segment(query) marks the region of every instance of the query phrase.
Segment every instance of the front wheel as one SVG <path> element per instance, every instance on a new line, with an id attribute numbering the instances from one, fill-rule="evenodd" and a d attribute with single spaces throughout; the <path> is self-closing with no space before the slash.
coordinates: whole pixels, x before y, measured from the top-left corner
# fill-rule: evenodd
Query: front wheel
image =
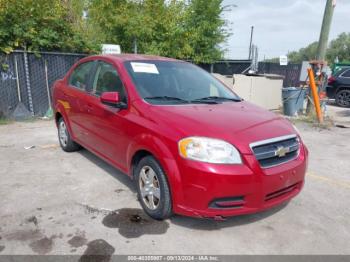
<path id="1" fill-rule="evenodd" d="M 72 139 L 70 134 L 69 133 L 67 126 L 63 118 L 60 118 L 58 122 L 58 136 L 60 145 L 63 150 L 67 152 L 73 152 L 79 150 L 80 148 L 79 144 L 75 143 Z"/>
<path id="2" fill-rule="evenodd" d="M 166 176 L 162 168 L 155 158 L 151 156 L 147 156 L 140 160 L 135 170 L 134 176 L 140 202 L 145 212 L 151 217 L 157 220 L 162 220 L 171 216 L 172 212 L 171 196 Z"/>
<path id="3" fill-rule="evenodd" d="M 336 95 L 336 103 L 338 106 L 345 107 L 350 107 L 350 89 L 345 89 L 338 91 Z"/>

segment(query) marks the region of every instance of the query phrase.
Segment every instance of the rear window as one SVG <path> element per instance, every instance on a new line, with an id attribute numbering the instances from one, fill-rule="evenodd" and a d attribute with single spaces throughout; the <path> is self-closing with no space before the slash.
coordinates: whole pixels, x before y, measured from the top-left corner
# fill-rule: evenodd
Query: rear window
<path id="1" fill-rule="evenodd" d="M 350 69 L 349 69 L 345 71 L 341 74 L 341 77 L 349 77 L 350 79 Z"/>

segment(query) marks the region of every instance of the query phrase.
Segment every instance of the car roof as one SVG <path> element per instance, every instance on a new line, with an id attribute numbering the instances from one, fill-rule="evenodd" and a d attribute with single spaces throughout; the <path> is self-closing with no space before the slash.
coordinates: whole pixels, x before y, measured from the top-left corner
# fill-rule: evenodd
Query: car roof
<path id="1" fill-rule="evenodd" d="M 107 55 L 98 55 L 92 56 L 92 58 L 97 59 L 104 57 L 117 61 L 121 62 L 130 61 L 145 61 L 149 60 L 158 61 L 174 61 L 183 62 L 183 61 L 171 58 L 164 57 L 151 55 L 135 54 L 109 54 Z"/>

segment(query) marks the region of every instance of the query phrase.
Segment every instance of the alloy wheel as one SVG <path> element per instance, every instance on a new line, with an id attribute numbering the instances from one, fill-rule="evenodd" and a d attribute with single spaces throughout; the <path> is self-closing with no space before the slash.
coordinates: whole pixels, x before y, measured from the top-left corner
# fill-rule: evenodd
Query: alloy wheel
<path id="1" fill-rule="evenodd" d="M 340 106 L 345 107 L 349 107 L 350 105 L 350 90 L 341 90 L 337 95 L 337 102 Z"/>
<path id="2" fill-rule="evenodd" d="M 150 210 L 154 210 L 157 209 L 160 203 L 160 189 L 159 180 L 155 171 L 149 166 L 145 166 L 140 170 L 139 181 L 139 185 L 141 196 L 141 198 L 143 202 Z"/>
<path id="3" fill-rule="evenodd" d="M 68 140 L 68 133 L 67 128 L 64 121 L 61 121 L 59 125 L 59 137 L 61 144 L 65 147 L 67 146 Z"/>

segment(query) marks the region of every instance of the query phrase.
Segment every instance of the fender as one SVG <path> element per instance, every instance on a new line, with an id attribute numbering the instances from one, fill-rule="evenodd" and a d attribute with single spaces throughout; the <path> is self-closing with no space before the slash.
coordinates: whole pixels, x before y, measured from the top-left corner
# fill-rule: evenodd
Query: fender
<path id="1" fill-rule="evenodd" d="M 346 89 L 350 89 L 350 86 L 342 85 L 340 85 L 340 87 L 339 85 L 334 93 L 335 97 L 337 93 L 342 90 Z"/>
<path id="2" fill-rule="evenodd" d="M 66 110 L 70 110 L 70 106 L 68 102 L 58 99 L 54 107 L 55 111 L 55 116 L 56 114 L 56 113 L 60 113 L 62 116 L 65 122 L 68 129 L 70 135 L 71 135 L 74 141 L 75 137 L 73 133 L 71 128 L 71 124 L 67 115 L 67 114 Z M 56 125 L 57 127 L 57 122 Z"/>
<path id="3" fill-rule="evenodd" d="M 175 159 L 173 155 L 170 151 L 167 145 L 161 140 L 157 137 L 151 134 L 143 133 L 134 138 L 132 143 L 129 146 L 127 152 L 127 159 L 129 175 L 132 176 L 132 159 L 136 152 L 141 150 L 145 150 L 151 153 L 159 162 L 164 170 L 168 180 L 173 201 L 173 207 L 175 207 L 174 203 L 183 203 L 183 197 L 181 185 L 181 178 L 179 170 Z"/>

